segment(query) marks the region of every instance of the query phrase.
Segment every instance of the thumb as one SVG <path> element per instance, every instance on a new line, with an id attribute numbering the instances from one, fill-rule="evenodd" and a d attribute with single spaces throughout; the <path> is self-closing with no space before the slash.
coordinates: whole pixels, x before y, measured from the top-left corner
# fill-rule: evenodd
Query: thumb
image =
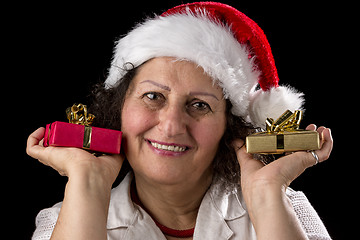
<path id="1" fill-rule="evenodd" d="M 234 140 L 233 144 L 237 157 L 238 162 L 239 162 L 241 174 L 245 174 L 256 171 L 257 170 L 264 166 L 263 163 L 256 159 L 254 159 L 252 154 L 246 152 L 246 146 L 243 140 L 239 139 L 236 140 Z"/>
<path id="2" fill-rule="evenodd" d="M 287 187 L 288 186 L 289 186 L 291 182 L 297 178 L 300 175 L 309 167 L 313 166 L 315 160 L 311 153 L 303 151 L 299 151 L 286 156 L 284 156 L 271 163 L 273 165 L 277 165 L 279 168 L 279 175 L 283 176 Z"/>

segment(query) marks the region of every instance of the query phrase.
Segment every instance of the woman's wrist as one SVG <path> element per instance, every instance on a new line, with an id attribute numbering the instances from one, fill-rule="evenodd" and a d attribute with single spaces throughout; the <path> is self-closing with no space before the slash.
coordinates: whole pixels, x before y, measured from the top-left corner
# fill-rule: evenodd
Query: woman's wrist
<path id="1" fill-rule="evenodd" d="M 70 175 L 68 180 L 67 187 L 70 187 L 76 189 L 76 191 L 97 195 L 98 194 L 110 194 L 112 185 L 112 182 L 106 177 L 102 174 L 96 172 L 88 171 L 80 171 L 78 172 Z"/>
<path id="2" fill-rule="evenodd" d="M 86 174 L 74 176 L 70 177 L 66 186 L 65 193 L 64 202 L 70 199 L 71 203 L 74 201 L 78 203 L 84 202 L 83 208 L 89 206 L 90 210 L 91 206 L 96 206 L 98 211 L 106 216 L 110 199 L 111 191 L 111 185 L 99 175 L 93 175 L 91 172 L 90 174 Z"/>
<path id="3" fill-rule="evenodd" d="M 302 228 L 300 223 L 297 218 L 289 199 L 286 194 L 286 189 L 281 187 L 265 186 L 251 190 L 251 195 L 248 199 L 249 203 L 247 203 L 248 207 L 248 211 L 256 232 L 259 239 L 267 238 L 268 236 L 272 236 L 276 239 L 290 239 L 294 236 L 294 239 L 306 239 L 306 235 Z"/>
<path id="4" fill-rule="evenodd" d="M 285 190 L 283 190 L 279 187 L 265 185 L 257 187 L 252 187 L 245 193 L 245 200 L 247 205 L 248 211 L 251 217 L 253 222 L 259 219 L 263 219 L 263 214 L 276 207 L 278 208 L 279 203 L 282 202 L 285 194 Z"/>
<path id="5" fill-rule="evenodd" d="M 112 185 L 114 181 L 113 177 L 111 172 L 100 163 L 98 162 L 103 160 L 102 159 L 94 158 L 93 160 L 82 163 L 74 164 L 68 171 L 68 175 L 69 181 L 72 181 L 84 184 L 83 187 L 93 187 L 91 188 L 97 187 L 100 189 L 104 189 L 111 190 Z"/>
<path id="6" fill-rule="evenodd" d="M 64 199 L 57 223 L 53 233 L 53 239 L 63 239 L 65 235 L 73 239 L 106 239 L 106 225 L 111 192 L 111 186 L 102 176 L 89 171 L 79 171 L 76 175 L 74 171 L 70 176 L 65 190 Z"/>

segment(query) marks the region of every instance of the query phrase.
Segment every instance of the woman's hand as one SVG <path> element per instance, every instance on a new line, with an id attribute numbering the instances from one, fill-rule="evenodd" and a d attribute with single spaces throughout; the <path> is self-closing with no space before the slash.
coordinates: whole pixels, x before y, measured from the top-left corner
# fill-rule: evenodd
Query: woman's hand
<path id="1" fill-rule="evenodd" d="M 124 157 L 120 155 L 108 155 L 97 157 L 84 150 L 76 148 L 58 147 L 43 147 L 42 144 L 45 128 L 39 128 L 29 136 L 27 144 L 27 153 L 44 164 L 50 166 L 62 175 L 68 176 L 69 179 L 65 189 L 64 198 L 57 222 L 52 234 L 51 239 L 107 239 L 107 234 L 106 226 L 112 185 L 116 178 L 124 161 Z"/>
<path id="2" fill-rule="evenodd" d="M 316 162 L 316 160 L 310 152 L 301 151 L 290 154 L 280 158 L 265 166 L 263 163 L 253 158 L 252 155 L 247 153 L 242 140 L 236 140 L 234 144 L 241 170 L 241 183 L 243 190 L 247 190 L 247 188 L 252 188 L 259 185 L 269 184 L 274 185 L 277 187 L 286 189 L 294 179 L 295 179 L 307 168 L 313 166 Z M 320 136 L 321 145 L 320 149 L 315 151 L 319 158 L 319 162 L 322 162 L 328 159 L 332 150 L 333 144 L 330 128 L 320 127 L 317 130 Z M 310 130 L 316 130 L 316 126 L 312 124 L 305 129 Z"/>
<path id="3" fill-rule="evenodd" d="M 260 161 L 253 158 L 252 154 L 247 153 L 242 140 L 237 140 L 233 143 L 240 166 L 241 174 L 241 186 L 243 195 L 252 221 L 258 236 L 272 236 L 276 239 L 288 239 L 294 237 L 297 232 L 300 239 L 304 235 L 294 213 L 291 206 L 286 197 L 285 191 L 292 181 L 304 172 L 307 168 L 316 164 L 316 159 L 310 152 L 302 151 L 297 152 L 287 155 L 276 160 L 267 165 L 265 165 Z M 320 134 L 321 148 L 315 151 L 319 159 L 320 163 L 328 159 L 333 147 L 333 143 L 330 128 L 320 127 L 316 131 Z M 316 130 L 316 125 L 312 124 L 305 129 L 310 130 Z M 287 231 L 283 226 L 288 226 Z M 275 234 L 282 234 L 282 238 L 281 236 Z"/>
<path id="4" fill-rule="evenodd" d="M 96 157 L 92 154 L 84 150 L 76 148 L 60 147 L 43 147 L 42 144 L 45 129 L 42 127 L 35 131 L 28 137 L 26 153 L 34 158 L 39 160 L 40 162 L 53 168 L 61 175 L 70 177 L 73 176 L 79 176 L 83 174 L 89 175 L 92 174 L 96 174 L 96 177 L 100 177 L 104 178 L 105 182 L 111 185 L 115 181 L 124 160 L 124 157 L 120 155 L 107 155 Z"/>

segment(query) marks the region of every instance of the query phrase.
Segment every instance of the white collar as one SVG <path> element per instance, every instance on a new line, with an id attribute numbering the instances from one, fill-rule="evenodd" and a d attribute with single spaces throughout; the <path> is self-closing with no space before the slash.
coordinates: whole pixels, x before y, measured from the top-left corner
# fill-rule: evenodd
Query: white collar
<path id="1" fill-rule="evenodd" d="M 205 195 L 200 206 L 195 229 L 194 237 L 200 234 L 203 239 L 210 239 L 214 237 L 213 235 L 208 238 L 204 236 L 207 232 L 212 233 L 215 231 L 225 239 L 230 238 L 233 233 L 227 225 L 226 221 L 233 220 L 241 217 L 247 213 L 243 206 L 244 204 L 242 200 L 241 192 L 236 189 L 228 193 L 222 188 L 220 184 L 213 183 Z M 129 227 L 137 223 L 137 221 L 148 221 L 152 222 L 150 217 L 136 206 L 134 206 L 130 196 L 130 185 L 134 175 L 130 172 L 117 187 L 112 190 L 108 216 L 107 229 L 112 229 L 120 227 Z M 212 229 L 212 231 L 208 231 L 209 222 L 213 222 L 212 226 L 216 226 L 217 229 Z"/>

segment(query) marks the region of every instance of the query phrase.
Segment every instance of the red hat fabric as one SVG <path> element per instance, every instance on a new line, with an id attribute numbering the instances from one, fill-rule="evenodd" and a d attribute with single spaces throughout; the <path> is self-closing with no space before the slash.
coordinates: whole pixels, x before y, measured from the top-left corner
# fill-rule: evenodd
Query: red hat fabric
<path id="1" fill-rule="evenodd" d="M 213 2 L 196 2 L 175 7 L 154 18 L 145 20 L 117 42 L 108 76 L 104 85 L 109 88 L 117 85 L 126 73 L 126 64 L 130 62 L 136 67 L 152 58 L 164 56 L 173 57 L 179 60 L 191 61 L 201 66 L 208 75 L 223 89 L 224 97 L 229 99 L 233 105 L 232 112 L 235 116 L 240 116 L 255 126 L 264 128 L 266 117 L 278 118 L 287 108 L 292 111 L 302 108 L 303 100 L 303 95 L 290 87 L 279 86 L 279 80 L 270 46 L 265 35 L 259 26 L 244 14 L 232 7 L 224 4 Z M 260 85 L 261 89 L 257 90 L 256 85 Z"/>
<path id="2" fill-rule="evenodd" d="M 215 2 L 195 2 L 197 3 L 179 5 L 167 11 L 161 15 L 166 16 L 179 13 L 184 13 L 189 9 L 194 12 L 200 9 L 206 9 L 210 16 L 217 20 L 219 20 L 230 27 L 236 38 L 239 43 L 250 46 L 252 51 L 250 54 L 249 58 L 255 55 L 256 57 L 255 63 L 261 71 L 259 82 L 261 88 L 266 91 L 273 87 L 278 87 L 278 75 L 271 49 L 267 39 L 263 31 L 255 22 L 239 11 L 231 6 Z"/>

